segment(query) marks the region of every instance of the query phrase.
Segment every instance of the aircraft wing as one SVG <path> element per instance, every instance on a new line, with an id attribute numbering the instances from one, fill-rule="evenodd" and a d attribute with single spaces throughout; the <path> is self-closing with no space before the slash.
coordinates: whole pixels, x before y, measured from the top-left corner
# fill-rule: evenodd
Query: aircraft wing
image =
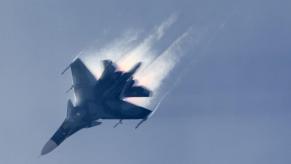
<path id="1" fill-rule="evenodd" d="M 143 119 L 147 117 L 151 112 L 151 111 L 147 109 L 133 104 L 126 101 L 120 100 L 110 100 L 105 102 L 107 107 L 111 114 L 112 115 L 114 115 L 114 118 L 117 119 Z"/>
<path id="2" fill-rule="evenodd" d="M 77 102 L 81 103 L 82 102 L 85 100 L 91 99 L 93 96 L 92 88 L 93 88 L 97 81 L 95 77 L 85 65 L 78 57 L 70 66 L 72 74 L 73 82 L 73 86 L 75 97 L 76 95 Z"/>

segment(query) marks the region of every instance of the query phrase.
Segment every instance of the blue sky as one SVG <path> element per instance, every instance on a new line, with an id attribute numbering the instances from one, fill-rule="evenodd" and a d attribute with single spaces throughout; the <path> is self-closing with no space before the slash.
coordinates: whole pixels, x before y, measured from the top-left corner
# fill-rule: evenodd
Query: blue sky
<path id="1" fill-rule="evenodd" d="M 1 53 L 0 68 L 1 111 L 0 128 L 0 163 L 21 163 L 34 164 L 67 163 L 73 164 L 82 163 L 154 163 L 241 164 L 249 163 L 254 164 L 290 164 L 291 138 L 290 88 L 291 80 L 289 73 L 291 66 L 290 46 L 291 40 L 291 21 L 290 12 L 291 2 L 286 0 L 273 1 L 267 0 L 228 1 L 200 0 L 190 1 L 166 0 L 154 1 L 102 1 L 52 0 L 48 1 L 30 0 L 25 1 L 15 0 L 1 0 L 0 5 L 0 49 Z M 191 38 L 181 45 L 185 56 L 167 78 L 164 88 L 173 88 L 173 82 L 180 79 L 163 102 L 155 115 L 137 130 L 133 129 L 138 121 L 125 121 L 124 125 L 113 129 L 114 121 L 105 121 L 101 126 L 81 131 L 67 140 L 54 151 L 46 156 L 38 158 L 41 148 L 58 127 L 65 117 L 67 100 L 72 94 L 64 94 L 71 84 L 70 73 L 60 77 L 60 73 L 77 54 L 91 48 L 100 49 L 113 43 L 115 39 L 122 38 L 129 31 L 138 31 L 141 38 L 146 38 L 157 27 L 174 14 L 178 15 L 176 21 L 165 33 L 163 39 L 154 45 L 154 50 L 158 52 L 163 50 L 188 29 L 192 28 Z"/>

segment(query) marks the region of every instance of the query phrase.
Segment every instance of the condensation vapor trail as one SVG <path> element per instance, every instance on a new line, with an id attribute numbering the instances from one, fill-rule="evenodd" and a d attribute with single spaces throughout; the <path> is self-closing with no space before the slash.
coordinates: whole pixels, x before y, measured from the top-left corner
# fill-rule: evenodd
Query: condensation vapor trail
<path id="1" fill-rule="evenodd" d="M 153 111 L 149 117 L 150 119 L 159 107 L 161 104 L 166 98 L 176 87 L 181 80 L 185 75 L 186 74 L 191 70 L 191 63 L 194 63 L 194 61 L 190 61 L 188 65 L 187 63 L 187 67 L 184 67 L 180 74 L 179 74 L 177 78 L 168 90 L 163 93 L 160 99 L 158 99 L 158 101 L 154 107 Z M 210 44 L 215 38 L 217 33 L 221 31 L 225 26 L 228 23 L 229 19 L 227 19 L 221 23 L 214 32 L 211 36 L 206 42 L 206 46 L 205 46 L 207 49 L 207 45 L 211 45 Z"/>
<path id="2" fill-rule="evenodd" d="M 164 36 L 166 31 L 177 19 L 176 14 L 170 17 L 159 26 L 157 26 L 151 34 L 147 37 L 139 44 L 135 45 L 133 44 L 137 37 L 135 36 L 128 36 L 124 38 L 118 40 L 114 44 L 107 46 L 103 49 L 99 51 L 91 51 L 83 52 L 83 58 L 84 62 L 88 65 L 89 69 L 98 77 L 100 76 L 103 69 L 101 64 L 97 63 L 104 59 L 109 59 L 117 62 L 119 69 L 125 71 L 129 70 L 132 66 L 138 62 L 142 62 L 143 64 L 142 71 L 142 75 L 139 71 L 135 77 L 138 81 L 138 85 L 143 85 L 147 87 L 155 93 L 156 93 L 162 81 L 167 75 L 174 66 L 176 62 L 177 58 L 175 55 L 181 41 L 185 37 L 185 33 L 179 37 L 161 54 L 155 53 L 154 47 L 158 42 Z M 128 100 L 143 106 L 148 106 L 150 102 L 149 98 L 141 98 L 137 99 L 130 99 Z M 160 71 L 153 71 L 155 67 L 160 67 Z M 144 68 L 148 68 L 145 71 Z"/>
<path id="3" fill-rule="evenodd" d="M 180 58 L 184 55 L 183 51 L 181 47 L 186 40 L 189 35 L 189 31 L 187 31 L 184 33 L 179 37 L 160 55 L 150 64 L 146 66 L 146 68 L 141 71 L 142 72 L 137 73 L 136 77 L 139 81 L 139 84 L 148 87 L 149 89 L 154 91 L 154 96 L 150 98 L 129 98 L 128 100 L 130 101 L 146 107 L 150 106 L 157 97 L 160 96 L 160 87 L 164 81 L 165 79 L 174 68 L 177 63 L 179 62 Z"/>
<path id="4" fill-rule="evenodd" d="M 154 107 L 153 111 L 150 115 L 149 118 L 151 118 L 156 111 L 160 106 L 161 104 L 167 97 L 176 87 L 180 82 L 182 78 L 190 69 L 190 64 L 189 66 L 183 69 L 181 73 L 182 74 L 179 74 L 177 78 L 167 91 L 166 90 L 163 94 L 162 92 L 162 95 L 160 99 L 158 99 L 158 101 Z"/>
<path id="5" fill-rule="evenodd" d="M 212 35 L 208 28 L 195 28 L 191 27 L 179 36 L 160 54 L 155 50 L 155 47 L 164 36 L 169 28 L 175 23 L 177 16 L 173 15 L 156 27 L 146 38 L 141 41 L 140 36 L 136 33 L 128 33 L 122 37 L 115 40 L 113 43 L 109 44 L 102 49 L 97 51 L 95 50 L 89 50 L 82 53 L 82 58 L 92 72 L 98 77 L 100 76 L 103 70 L 103 67 L 100 61 L 105 59 L 109 59 L 117 63 L 119 69 L 123 71 L 127 71 L 138 62 L 142 62 L 143 64 L 141 70 L 135 74 L 135 78 L 138 82 L 138 85 L 142 85 L 153 91 L 154 96 L 149 98 L 127 98 L 126 100 L 137 104 L 146 107 L 152 106 L 154 102 L 160 100 L 159 103 L 163 101 L 179 81 L 184 73 L 180 74 L 178 78 L 171 88 L 172 89 L 166 90 L 160 88 L 166 79 L 171 72 L 178 64 L 181 59 L 186 55 L 187 49 L 194 49 L 201 45 L 201 43 L 210 37 L 206 35 Z M 190 42 L 191 44 L 190 48 L 185 45 Z M 191 63 L 185 62 L 189 65 Z"/>

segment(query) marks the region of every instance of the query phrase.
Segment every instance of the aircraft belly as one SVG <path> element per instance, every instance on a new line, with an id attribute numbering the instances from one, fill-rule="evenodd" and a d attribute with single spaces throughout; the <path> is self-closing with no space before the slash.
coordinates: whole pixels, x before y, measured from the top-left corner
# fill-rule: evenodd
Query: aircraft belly
<path id="1" fill-rule="evenodd" d="M 100 119 L 114 119 L 117 117 L 110 112 L 100 103 L 89 103 L 88 106 L 89 114 L 93 117 L 91 118 L 95 120 Z"/>

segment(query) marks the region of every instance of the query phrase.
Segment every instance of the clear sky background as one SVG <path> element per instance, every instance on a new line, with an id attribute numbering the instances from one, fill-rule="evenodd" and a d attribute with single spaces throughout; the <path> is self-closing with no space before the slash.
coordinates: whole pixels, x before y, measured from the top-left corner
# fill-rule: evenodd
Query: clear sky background
<path id="1" fill-rule="evenodd" d="M 175 0 L 118 1 L 108 0 L 101 1 L 87 0 L 0 0 L 0 89 L 2 93 L 0 97 L 1 106 L 0 123 L 0 163 L 11 164 L 65 164 L 95 163 L 110 164 L 114 163 L 135 164 L 161 163 L 178 164 L 289 164 L 291 160 L 291 112 L 291 80 L 290 76 L 291 64 L 291 12 L 291 0 L 243 0 L 239 1 L 227 0 L 191 0 L 187 1 Z M 106 121 L 100 126 L 81 131 L 67 140 L 53 152 L 43 157 L 39 157 L 41 148 L 57 129 L 65 117 L 67 100 L 72 94 L 64 94 L 71 84 L 70 73 L 60 77 L 60 73 L 79 52 L 93 45 L 101 48 L 131 29 L 140 30 L 147 34 L 172 14 L 178 14 L 178 20 L 165 35 L 165 39 L 157 45 L 157 49 L 163 47 L 190 27 L 207 32 L 198 43 L 193 39 L 191 43 L 187 43 L 187 60 L 183 60 L 169 79 L 174 81 L 185 66 L 188 70 L 161 105 L 155 115 L 137 130 L 133 129 L 138 121 L 125 121 L 123 126 L 113 129 L 114 121 Z M 168 88 L 172 87 L 171 83 L 166 83 Z"/>

